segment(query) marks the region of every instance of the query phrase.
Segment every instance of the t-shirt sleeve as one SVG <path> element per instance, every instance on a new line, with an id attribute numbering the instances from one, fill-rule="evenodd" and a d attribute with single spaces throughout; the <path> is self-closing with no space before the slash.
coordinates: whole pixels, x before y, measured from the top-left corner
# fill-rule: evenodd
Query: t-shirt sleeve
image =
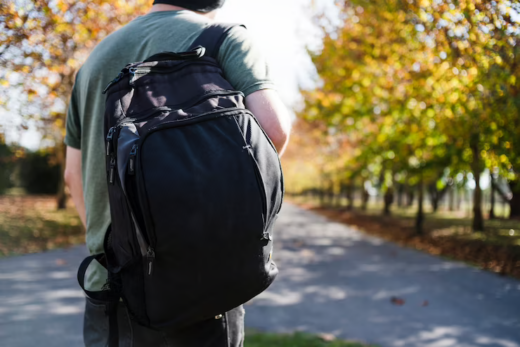
<path id="1" fill-rule="evenodd" d="M 275 85 L 271 80 L 269 74 L 269 68 L 266 59 L 259 46 L 254 41 L 248 31 L 243 26 L 238 26 L 231 29 L 220 48 L 218 55 L 218 60 L 222 68 L 226 78 L 236 90 L 243 92 L 245 96 L 262 89 L 275 89 Z"/>
<path id="2" fill-rule="evenodd" d="M 81 126 L 79 114 L 78 110 L 77 87 L 76 89 L 77 82 L 77 78 L 75 85 L 73 88 L 71 97 L 67 113 L 66 124 L 66 135 L 64 141 L 66 145 L 77 149 L 81 149 Z"/>

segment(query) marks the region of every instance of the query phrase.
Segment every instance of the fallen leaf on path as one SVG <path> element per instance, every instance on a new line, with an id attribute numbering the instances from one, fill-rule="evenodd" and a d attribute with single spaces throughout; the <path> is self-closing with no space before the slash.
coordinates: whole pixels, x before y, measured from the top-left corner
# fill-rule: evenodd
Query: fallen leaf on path
<path id="1" fill-rule="evenodd" d="M 429 302 L 426 300 L 424 300 L 422 304 L 422 307 L 425 307 L 429 305 Z"/>
<path id="2" fill-rule="evenodd" d="M 300 240 L 296 240 L 293 244 L 294 247 L 300 248 L 304 246 L 305 244 L 304 242 Z"/>
<path id="3" fill-rule="evenodd" d="M 302 257 L 309 258 L 310 258 L 314 257 L 315 253 L 311 250 L 307 249 L 303 249 L 300 253 Z"/>
<path id="4" fill-rule="evenodd" d="M 56 265 L 61 266 L 66 265 L 67 262 L 63 259 L 56 259 Z"/>
<path id="5" fill-rule="evenodd" d="M 405 300 L 397 297 L 392 297 L 391 299 L 391 303 L 398 306 L 401 306 L 405 304 Z"/>

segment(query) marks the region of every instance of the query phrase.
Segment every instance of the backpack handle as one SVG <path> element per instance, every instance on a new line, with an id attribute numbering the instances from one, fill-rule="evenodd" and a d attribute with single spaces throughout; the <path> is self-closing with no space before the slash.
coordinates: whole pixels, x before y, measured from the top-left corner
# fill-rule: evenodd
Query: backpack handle
<path id="1" fill-rule="evenodd" d="M 201 46 L 206 48 L 206 56 L 212 57 L 216 60 L 221 46 L 227 37 L 230 30 L 236 27 L 240 26 L 246 28 L 244 25 L 240 24 L 213 23 L 206 26 L 199 36 L 194 41 L 191 46 L 192 48 Z"/>
<path id="2" fill-rule="evenodd" d="M 146 59 L 143 63 L 159 61 L 176 60 L 187 60 L 198 59 L 204 56 L 206 49 L 201 46 L 197 46 L 190 51 L 177 53 L 173 52 L 167 52 L 167 51 L 155 54 Z"/>

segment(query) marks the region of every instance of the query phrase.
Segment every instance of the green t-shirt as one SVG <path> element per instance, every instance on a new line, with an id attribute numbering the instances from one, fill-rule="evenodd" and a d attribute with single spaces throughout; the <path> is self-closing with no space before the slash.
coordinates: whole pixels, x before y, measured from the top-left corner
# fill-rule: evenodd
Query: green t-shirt
<path id="1" fill-rule="evenodd" d="M 105 87 L 127 63 L 141 61 L 154 54 L 163 51 L 186 52 L 210 20 L 193 12 L 184 10 L 155 12 L 139 17 L 106 38 L 96 47 L 78 73 L 72 93 L 67 118 L 65 144 L 82 151 L 82 163 L 83 185 L 87 221 L 86 242 L 91 254 L 103 253 L 103 239 L 110 222 L 110 216 L 105 167 L 103 122 L 105 103 L 105 96 L 101 93 Z M 226 78 L 236 90 L 242 91 L 246 96 L 258 90 L 274 88 L 268 73 L 268 68 L 264 57 L 244 27 L 235 27 L 230 32 L 220 48 L 218 59 Z M 98 263 L 88 269 L 86 280 L 86 287 L 91 290 L 99 290 L 106 280 L 106 272 Z"/>

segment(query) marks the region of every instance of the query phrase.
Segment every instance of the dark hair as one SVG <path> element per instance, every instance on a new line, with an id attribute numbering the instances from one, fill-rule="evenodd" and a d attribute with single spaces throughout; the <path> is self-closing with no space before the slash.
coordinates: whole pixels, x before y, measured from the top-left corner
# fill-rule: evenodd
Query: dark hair
<path id="1" fill-rule="evenodd" d="M 225 0 L 154 0 L 154 4 L 168 4 L 181 7 L 190 10 L 198 12 L 210 12 L 219 8 L 223 6 Z"/>

